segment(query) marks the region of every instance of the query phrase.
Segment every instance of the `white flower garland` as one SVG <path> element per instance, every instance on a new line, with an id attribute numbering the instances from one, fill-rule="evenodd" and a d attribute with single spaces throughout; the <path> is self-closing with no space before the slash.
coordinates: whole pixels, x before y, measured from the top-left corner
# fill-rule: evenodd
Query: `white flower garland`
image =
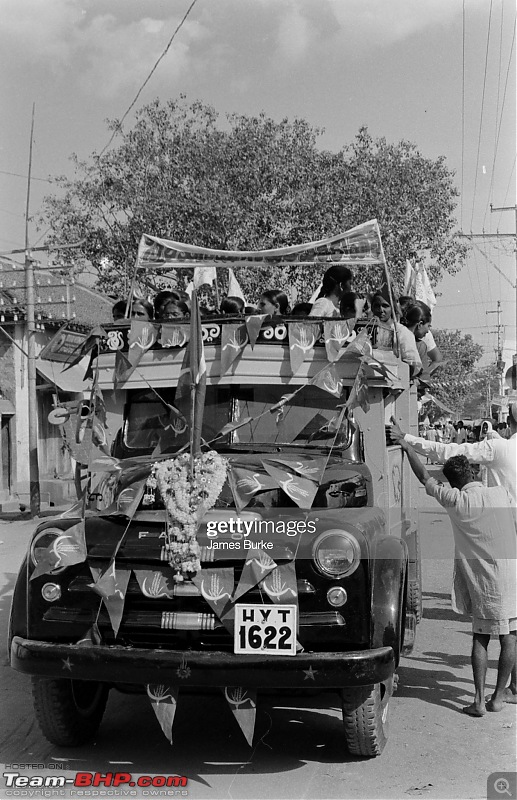
<path id="1" fill-rule="evenodd" d="M 206 512 L 213 507 L 226 481 L 228 462 L 214 450 L 195 456 L 193 474 L 191 474 L 191 465 L 190 454 L 184 453 L 173 459 L 155 463 L 148 484 L 156 482 L 167 511 L 168 518 L 166 547 L 170 564 L 175 570 L 174 579 L 179 582 L 183 581 L 185 573 L 192 574 L 200 570 L 200 549 L 196 536 L 199 524 Z"/>

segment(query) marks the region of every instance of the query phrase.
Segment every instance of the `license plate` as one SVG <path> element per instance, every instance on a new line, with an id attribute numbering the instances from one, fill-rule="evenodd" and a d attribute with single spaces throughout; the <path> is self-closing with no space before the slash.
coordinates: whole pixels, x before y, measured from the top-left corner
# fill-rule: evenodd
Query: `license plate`
<path id="1" fill-rule="evenodd" d="M 296 605 L 260 605 L 236 604 L 235 612 L 234 653 L 239 654 L 296 655 L 297 609 Z"/>

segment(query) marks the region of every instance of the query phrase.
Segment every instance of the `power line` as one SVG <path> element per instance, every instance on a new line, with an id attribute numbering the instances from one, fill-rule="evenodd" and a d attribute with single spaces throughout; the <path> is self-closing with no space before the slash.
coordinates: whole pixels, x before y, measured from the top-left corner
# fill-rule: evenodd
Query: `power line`
<path id="1" fill-rule="evenodd" d="M 488 25 L 486 50 L 485 57 L 484 74 L 481 106 L 477 153 L 475 173 L 475 177 L 472 207 L 471 222 L 470 226 L 472 230 L 477 183 L 479 164 L 479 160 L 481 140 L 483 119 L 486 84 L 487 71 L 489 47 L 492 10 L 493 0 L 491 0 L 490 4 Z"/>
<path id="2" fill-rule="evenodd" d="M 465 0 L 463 0 L 462 7 L 462 109 L 461 114 L 462 126 L 461 149 L 461 184 L 460 207 L 460 215 L 461 225 L 463 228 L 463 205 L 464 183 L 464 174 L 465 128 Z"/>
<path id="3" fill-rule="evenodd" d="M 161 54 L 135 96 L 135 97 L 122 117 L 106 146 L 101 150 L 100 157 L 105 152 L 112 142 L 116 135 L 120 130 L 124 121 L 136 103 L 140 95 L 154 73 L 162 59 L 163 59 L 169 50 L 174 39 L 186 20 L 197 1 L 198 0 L 193 0 L 183 18 L 177 26 L 175 30 Z"/>
<path id="4" fill-rule="evenodd" d="M 17 173 L 3 170 L 0 170 L 0 174 L 2 174 L 14 176 L 22 178 L 27 179 L 27 175 Z M 31 180 L 35 180 L 50 183 L 54 182 L 50 179 L 45 179 L 33 176 L 31 176 Z"/>

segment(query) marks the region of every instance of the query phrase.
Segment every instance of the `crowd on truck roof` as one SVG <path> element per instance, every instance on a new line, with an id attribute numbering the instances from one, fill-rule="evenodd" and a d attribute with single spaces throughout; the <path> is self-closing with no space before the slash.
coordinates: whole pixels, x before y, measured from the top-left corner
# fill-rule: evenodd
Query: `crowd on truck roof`
<path id="1" fill-rule="evenodd" d="M 426 304 L 407 296 L 389 299 L 385 286 L 362 299 L 352 289 L 353 275 L 349 268 L 341 264 L 335 264 L 325 272 L 318 295 L 314 302 L 299 302 L 290 309 L 288 296 L 281 289 L 267 289 L 262 292 L 255 305 L 247 305 L 241 297 L 227 296 L 222 299 L 218 309 L 200 308 L 202 317 L 227 316 L 236 317 L 262 313 L 273 319 L 286 316 L 304 318 L 340 318 L 347 321 L 351 332 L 358 320 L 365 317 L 382 329 L 395 332 L 401 359 L 410 365 L 412 377 L 420 376 L 421 380 L 429 377 L 443 359 L 431 333 L 431 310 Z M 190 314 L 190 296 L 186 291 L 175 288 L 159 291 L 151 301 L 143 298 L 121 299 L 113 305 L 112 313 L 114 322 L 129 317 L 137 319 L 161 322 L 188 318 Z M 380 339 L 377 347 L 384 348 Z"/>

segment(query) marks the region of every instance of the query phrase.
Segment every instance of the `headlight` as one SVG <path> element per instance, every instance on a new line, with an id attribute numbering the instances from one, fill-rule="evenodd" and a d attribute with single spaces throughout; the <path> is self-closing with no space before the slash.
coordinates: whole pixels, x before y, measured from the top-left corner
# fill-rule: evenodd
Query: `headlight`
<path id="1" fill-rule="evenodd" d="M 360 547 L 358 541 L 351 533 L 338 529 L 332 529 L 320 534 L 313 544 L 313 558 L 316 566 L 321 573 L 329 578 L 338 579 L 351 574 L 356 570 L 360 562 Z"/>
<path id="2" fill-rule="evenodd" d="M 120 492 L 117 499 L 117 508 L 119 512 L 128 516 L 132 516 L 131 509 L 137 497 L 138 491 L 133 487 L 128 487 Z"/>
<path id="3" fill-rule="evenodd" d="M 57 537 L 62 536 L 65 531 L 59 528 L 50 527 L 42 531 L 34 537 L 30 547 L 30 555 L 33 565 L 36 566 L 41 560 L 44 554 Z M 52 570 L 53 575 L 66 569 L 66 565 Z"/>

